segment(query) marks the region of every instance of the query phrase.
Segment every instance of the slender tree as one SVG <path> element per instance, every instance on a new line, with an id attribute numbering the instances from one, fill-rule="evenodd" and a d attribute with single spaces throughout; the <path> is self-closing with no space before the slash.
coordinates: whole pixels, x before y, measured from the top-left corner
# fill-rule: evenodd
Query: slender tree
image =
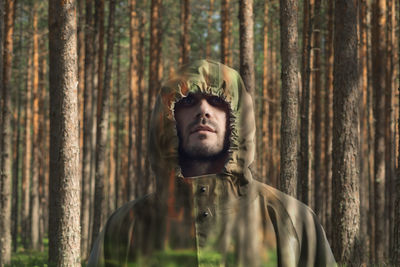
<path id="1" fill-rule="evenodd" d="M 221 5 L 221 62 L 224 64 L 231 66 L 232 64 L 232 59 L 230 43 L 231 28 L 230 9 L 230 0 L 222 0 Z"/>
<path id="2" fill-rule="evenodd" d="M 189 41 L 190 21 L 190 0 L 181 0 L 181 56 L 180 60 L 181 64 L 185 64 L 189 63 L 189 59 L 190 47 Z"/>
<path id="3" fill-rule="evenodd" d="M 137 192 L 138 183 L 140 180 L 137 166 L 140 165 L 138 161 L 140 157 L 138 158 L 136 152 L 137 127 L 138 115 L 137 111 L 138 95 L 139 82 L 138 81 L 138 55 L 139 33 L 139 20 L 137 10 L 136 0 L 130 0 L 130 50 L 129 83 L 129 140 L 128 169 L 129 199 L 135 199 L 135 189 Z"/>
<path id="4" fill-rule="evenodd" d="M 268 24 L 268 15 L 269 5 L 268 1 L 264 1 L 264 5 L 263 38 L 264 36 L 263 43 L 263 62 L 262 97 L 263 102 L 262 103 L 262 113 L 261 111 L 262 117 L 261 119 L 262 123 L 262 140 L 261 145 L 262 143 L 261 149 L 262 153 L 261 158 L 261 171 L 262 177 L 267 177 L 268 168 L 267 159 L 267 155 L 271 153 L 267 147 L 268 141 L 268 126 L 269 108 L 269 104 L 270 99 L 268 97 L 269 76 L 270 72 L 268 64 L 270 59 L 268 57 L 268 52 L 269 48 L 268 43 L 269 42 L 268 33 L 269 29 Z"/>
<path id="5" fill-rule="evenodd" d="M 322 129 L 323 131 L 322 122 L 323 109 L 322 100 L 321 68 L 321 52 L 322 50 L 320 46 L 321 40 L 322 21 L 321 16 L 321 0 L 315 0 L 314 17 L 314 24 L 313 28 L 314 40 L 313 50 L 314 54 L 313 73 L 314 82 L 315 102 L 314 128 L 314 168 L 314 211 L 322 222 L 323 220 L 324 202 L 319 200 L 324 199 L 324 189 L 323 191 L 324 184 L 322 181 L 323 174 L 322 173 Z"/>
<path id="6" fill-rule="evenodd" d="M 33 119 L 32 124 L 33 128 L 32 156 L 32 170 L 30 198 L 30 247 L 36 251 L 39 247 L 39 133 L 39 63 L 39 45 L 38 22 L 38 7 L 37 2 L 34 2 L 33 9 L 33 89 L 32 87 L 33 104 L 32 108 L 33 114 Z"/>
<path id="7" fill-rule="evenodd" d="M 84 140 L 83 144 L 82 167 L 82 194 L 81 217 L 81 255 L 82 259 L 86 259 L 89 251 L 89 227 L 90 205 L 90 194 L 91 160 L 92 148 L 91 143 L 93 118 L 92 107 L 93 103 L 92 90 L 93 68 L 93 0 L 86 0 L 86 7 L 85 30 L 85 69 L 84 73 L 85 75 L 84 80 L 85 84 L 84 93 L 84 98 L 83 137 Z"/>
<path id="8" fill-rule="evenodd" d="M 4 31 L 5 35 L 4 41 L 3 68 L 2 95 L 3 102 L 2 111 L 1 145 L 0 170 L 0 255 L 0 265 L 9 264 L 11 259 L 11 205 L 12 187 L 11 183 L 12 173 L 12 166 L 11 162 L 12 158 L 11 110 L 11 98 L 12 88 L 11 81 L 13 52 L 13 36 L 15 13 L 15 0 L 7 0 L 5 3 Z"/>
<path id="9" fill-rule="evenodd" d="M 311 92 L 310 79 L 311 71 L 310 67 L 311 57 L 311 46 L 312 24 L 311 18 L 312 16 L 312 6 L 313 0 L 304 0 L 303 5 L 304 14 L 303 21 L 303 36 L 302 59 L 302 82 L 301 95 L 300 118 L 300 155 L 299 166 L 298 194 L 300 200 L 309 205 L 311 204 L 310 194 L 311 190 L 311 138 Z"/>
<path id="10" fill-rule="evenodd" d="M 50 0 L 49 5 L 49 43 L 50 65 L 50 131 L 50 185 L 49 236 L 49 263 L 59 266 L 80 266 L 80 201 L 79 138 L 78 87 L 77 56 L 76 2 L 72 0 L 63 1 L 57 0 Z"/>
<path id="11" fill-rule="evenodd" d="M 31 81 L 32 73 L 32 61 L 31 50 L 29 46 L 27 54 L 28 59 L 27 66 L 27 72 L 25 98 L 25 120 L 24 124 L 25 128 L 24 137 L 24 146 L 23 167 L 22 172 L 21 191 L 21 237 L 24 248 L 28 248 L 29 236 L 29 227 L 30 193 L 30 184 L 31 162 L 31 151 L 32 147 L 31 145 L 32 141 L 31 130 L 32 114 L 31 110 L 32 106 L 31 99 L 31 89 L 32 85 Z"/>
<path id="12" fill-rule="evenodd" d="M 325 219 L 325 229 L 329 242 L 331 239 L 331 217 L 332 205 L 331 207 L 332 199 L 332 130 L 332 116 L 333 118 L 332 109 L 333 81 L 333 62 L 334 58 L 333 43 L 333 28 L 334 24 L 333 19 L 333 12 L 334 0 L 328 0 L 328 29 L 326 33 L 325 65 L 326 63 L 325 72 L 325 119 L 324 123 L 325 129 L 325 182 Z"/>
<path id="13" fill-rule="evenodd" d="M 394 219 L 394 225 L 393 250 L 393 256 L 392 261 L 393 265 L 400 265 L 400 168 L 398 167 L 396 175 L 395 184 L 395 203 L 394 212 L 395 210 Z M 398 38 L 398 58 L 399 62 L 397 62 L 399 71 L 398 75 L 400 79 L 400 38 Z M 400 140 L 399 138 L 398 151 L 398 166 L 400 166 Z M 398 122 L 398 133 L 400 133 L 400 109 L 399 107 Z M 398 17 L 400 20 L 400 6 L 396 1 L 398 10 Z M 400 87 L 399 90 L 399 95 L 398 99 L 400 104 Z"/>
<path id="14" fill-rule="evenodd" d="M 94 202 L 96 203 L 94 211 L 92 239 L 92 245 L 96 241 L 97 237 L 106 218 L 106 195 L 105 188 L 106 175 L 105 168 L 107 137 L 109 121 L 109 95 L 111 84 L 112 62 L 114 38 L 114 24 L 115 0 L 111 0 L 109 7 L 109 23 L 107 33 L 106 69 L 104 79 L 104 86 L 102 91 L 99 91 L 99 98 L 101 102 L 99 101 L 97 126 L 96 149 L 95 195 L 95 199 Z"/>
<path id="15" fill-rule="evenodd" d="M 207 18 L 207 30 L 206 49 L 206 58 L 211 58 L 211 34 L 212 24 L 213 20 L 212 17 L 214 10 L 214 0 L 210 0 L 209 4 L 209 8 Z"/>
<path id="16" fill-rule="evenodd" d="M 280 0 L 281 45 L 282 70 L 281 71 L 282 87 L 281 108 L 282 112 L 281 135 L 281 161 L 280 184 L 281 190 L 293 196 L 296 196 L 297 170 L 297 150 L 298 130 L 297 126 L 298 110 L 298 86 L 299 88 L 297 61 L 298 36 L 297 31 L 297 1 L 289 0 Z"/>
<path id="17" fill-rule="evenodd" d="M 357 16 L 357 5 L 356 1 L 346 2 L 336 1 L 335 5 L 334 62 L 334 90 L 333 109 L 334 113 L 333 120 L 333 178 L 333 218 L 341 218 L 333 220 L 333 242 L 332 246 L 335 257 L 338 262 L 347 266 L 360 266 L 360 257 L 359 250 L 361 245 L 359 241 L 360 216 L 359 195 L 359 116 L 358 112 L 359 90 L 357 52 L 357 27 L 358 23 Z"/>
<path id="18" fill-rule="evenodd" d="M 374 172 L 374 199 L 375 203 L 374 207 L 375 211 L 375 250 L 376 264 L 382 263 L 384 258 L 385 244 L 384 246 L 385 229 L 384 225 L 385 187 L 385 65 L 385 31 L 384 31 L 386 23 L 386 0 L 374 0 L 372 10 L 373 11 L 372 18 L 373 29 L 372 30 L 372 76 L 374 91 L 374 119 L 375 123 Z"/>

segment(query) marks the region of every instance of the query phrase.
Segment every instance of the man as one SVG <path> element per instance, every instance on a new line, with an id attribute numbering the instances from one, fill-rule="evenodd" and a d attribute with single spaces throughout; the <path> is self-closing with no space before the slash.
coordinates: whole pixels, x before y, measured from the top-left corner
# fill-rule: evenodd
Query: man
<path id="1" fill-rule="evenodd" d="M 312 211 L 297 200 L 269 186 L 255 181 L 250 166 L 253 162 L 255 150 L 255 124 L 252 100 L 237 72 L 226 66 L 213 61 L 201 60 L 185 66 L 161 88 L 152 115 L 149 142 L 149 157 L 157 181 L 156 192 L 143 198 L 128 203 L 111 216 L 94 246 L 89 261 L 89 266 L 255 266 L 334 266 L 335 262 L 324 232 Z"/>

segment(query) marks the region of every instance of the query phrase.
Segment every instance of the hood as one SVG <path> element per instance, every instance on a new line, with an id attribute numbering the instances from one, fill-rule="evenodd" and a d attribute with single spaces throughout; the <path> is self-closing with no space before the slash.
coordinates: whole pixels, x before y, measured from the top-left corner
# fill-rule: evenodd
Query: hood
<path id="1" fill-rule="evenodd" d="M 252 99 L 237 71 L 222 64 L 214 61 L 206 60 L 198 60 L 186 65 L 185 65 L 169 80 L 162 86 L 157 97 L 150 124 L 149 147 L 149 157 L 152 169 L 158 179 L 167 176 L 172 179 L 176 177 L 183 177 L 179 165 L 178 145 L 179 143 L 174 115 L 174 109 L 175 103 L 190 93 L 203 93 L 218 96 L 225 100 L 229 104 L 230 112 L 230 141 L 229 156 L 222 173 L 239 179 L 241 185 L 247 184 L 253 179 L 249 168 L 254 159 L 255 147 L 255 123 L 253 105 Z"/>

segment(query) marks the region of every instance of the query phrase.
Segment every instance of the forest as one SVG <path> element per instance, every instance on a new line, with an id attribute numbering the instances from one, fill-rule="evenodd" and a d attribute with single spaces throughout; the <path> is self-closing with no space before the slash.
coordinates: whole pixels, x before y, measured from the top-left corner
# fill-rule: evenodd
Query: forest
<path id="1" fill-rule="evenodd" d="M 300 200 L 313 209 L 324 229 L 337 262 L 344 266 L 400 266 L 400 2 L 393 0 L 301 0 L 202 0 L 107 0 L 0 0 L 0 7 L 0 240 L 0 266 L 78 266 L 85 265 L 94 242 L 109 216 L 121 205 L 155 191 L 155 179 L 141 179 L 137 177 L 152 177 L 148 155 L 148 126 L 158 90 L 182 65 L 197 59 L 214 59 L 239 71 L 246 87 L 253 97 L 256 114 L 256 157 L 252 167 L 258 180 L 274 187 Z"/>

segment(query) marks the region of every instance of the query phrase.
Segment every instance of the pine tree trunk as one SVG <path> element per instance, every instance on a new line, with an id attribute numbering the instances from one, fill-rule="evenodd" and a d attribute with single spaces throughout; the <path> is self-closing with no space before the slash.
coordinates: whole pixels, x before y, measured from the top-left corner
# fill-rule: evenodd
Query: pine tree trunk
<path id="1" fill-rule="evenodd" d="M 385 200 L 385 69 L 386 65 L 385 52 L 385 31 L 384 31 L 386 23 L 385 17 L 386 11 L 386 0 L 375 0 L 373 3 L 373 8 L 372 23 L 373 27 L 372 32 L 372 75 L 374 91 L 374 109 L 375 131 L 374 179 L 375 223 L 375 264 L 382 264 L 384 259 L 384 254 L 386 249 L 384 244 L 385 240 L 384 212 Z"/>
<path id="2" fill-rule="evenodd" d="M 299 85 L 297 63 L 298 40 L 297 27 L 297 1 L 289 0 L 280 0 L 280 7 L 281 43 L 281 49 L 282 67 L 281 71 L 282 87 L 281 108 L 282 112 L 281 119 L 281 146 L 280 189 L 284 192 L 292 196 L 296 196 L 297 170 L 297 152 L 298 129 L 297 125 L 298 115 L 298 90 Z"/>
<path id="3" fill-rule="evenodd" d="M 185 64 L 189 63 L 189 59 L 190 47 L 189 42 L 190 20 L 190 0 L 181 0 L 181 55 L 180 62 L 181 64 Z"/>
<path id="4" fill-rule="evenodd" d="M 301 98 L 300 117 L 300 156 L 298 194 L 300 200 L 306 204 L 310 205 L 311 203 L 310 195 L 311 189 L 311 154 L 310 150 L 311 144 L 311 95 L 310 76 L 311 72 L 310 68 L 311 56 L 311 36 L 312 30 L 311 13 L 312 6 L 310 2 L 313 0 L 305 0 L 303 3 L 304 16 L 303 23 L 303 31 L 302 78 Z"/>
<path id="5" fill-rule="evenodd" d="M 392 263 L 395 267 L 400 265 L 400 168 L 398 167 L 395 179 L 395 201 L 394 212 L 395 210 L 394 219 L 394 226 L 393 247 L 393 254 Z M 400 38 L 398 38 L 398 58 L 399 62 L 397 62 L 398 66 L 398 75 L 400 79 Z M 400 25 L 400 5 L 396 0 L 396 7 L 398 11 L 398 25 Z M 397 160 L 398 162 L 398 166 L 400 166 L 400 140 L 399 138 L 398 151 L 398 156 Z M 399 107 L 398 120 L 398 132 L 400 135 L 400 109 Z M 399 91 L 398 100 L 400 104 L 400 88 Z"/>
<path id="6" fill-rule="evenodd" d="M 11 182 L 12 176 L 12 148 L 11 103 L 11 99 L 12 87 L 11 80 L 13 52 L 13 35 L 15 15 L 15 0 L 7 0 L 5 3 L 5 11 L 4 30 L 5 36 L 4 40 L 3 75 L 3 79 L 2 94 L 3 104 L 1 112 L 2 114 L 1 143 L 0 174 L 0 257 L 0 265 L 9 264 L 11 259 L 11 206 L 12 186 Z"/>
<path id="7" fill-rule="evenodd" d="M 106 69 L 104 79 L 104 86 L 102 91 L 99 90 L 99 99 L 97 111 L 98 111 L 96 146 L 96 160 L 95 183 L 95 194 L 94 201 L 95 205 L 93 222 L 92 243 L 92 247 L 100 232 L 101 228 L 105 224 L 106 208 L 106 189 L 105 184 L 106 178 L 105 174 L 106 158 L 107 137 L 109 121 L 109 96 L 111 84 L 112 62 L 114 38 L 114 22 L 115 0 L 111 0 L 109 8 L 109 23 L 107 35 Z M 105 9 L 103 3 L 100 9 Z"/>
<path id="8" fill-rule="evenodd" d="M 93 68 L 93 46 L 92 48 L 93 40 L 93 0 L 87 0 L 86 3 L 85 51 L 85 57 L 84 98 L 83 137 L 84 141 L 83 144 L 82 167 L 82 195 L 81 218 L 81 255 L 82 259 L 86 259 L 88 257 L 89 249 L 89 236 L 90 196 L 91 159 L 92 149 L 91 143 L 93 118 L 92 108 L 93 102 L 92 92 Z"/>
<path id="9" fill-rule="evenodd" d="M 15 122 L 13 131 L 14 135 L 13 158 L 13 180 L 12 191 L 13 189 L 12 198 L 12 215 L 13 220 L 12 225 L 12 236 L 13 252 L 16 252 L 18 247 L 18 238 L 20 230 L 19 228 L 20 222 L 21 201 L 20 192 L 20 160 L 21 156 L 20 152 L 21 130 L 21 122 L 22 104 L 23 106 L 21 90 L 23 78 L 22 71 L 19 67 L 21 66 L 22 53 L 23 41 L 22 36 L 23 32 L 21 19 L 19 25 L 20 29 L 18 36 L 18 46 L 16 50 L 20 51 L 19 52 L 15 64 L 18 68 L 17 79 L 21 82 L 15 87 L 18 88 L 17 97 L 17 117 Z M 18 6 L 17 14 L 21 14 L 22 6 L 21 2 Z"/>
<path id="10" fill-rule="evenodd" d="M 121 178 L 120 171 L 120 160 L 119 156 L 120 150 L 120 114 L 121 110 L 120 106 L 122 101 L 120 99 L 120 81 L 121 77 L 120 73 L 121 73 L 120 69 L 121 63 L 121 35 L 118 33 L 117 53 L 116 78 L 116 87 L 115 108 L 116 116 L 115 127 L 116 131 L 115 136 L 115 141 L 116 147 L 114 151 L 115 171 L 115 207 L 120 207 L 120 202 L 121 197 L 120 192 L 120 182 Z"/>
<path id="11" fill-rule="evenodd" d="M 263 38 L 264 36 L 263 45 L 263 76 L 262 83 L 263 81 L 262 98 L 262 107 L 261 111 L 262 116 L 261 120 L 262 122 L 262 126 L 261 159 L 261 176 L 264 182 L 268 182 L 266 181 L 268 170 L 268 156 L 270 153 L 270 148 L 267 146 L 269 137 L 268 134 L 268 124 L 269 110 L 270 100 L 268 94 L 269 78 L 270 72 L 268 63 L 270 60 L 268 51 L 269 47 L 268 42 L 269 42 L 268 33 L 269 28 L 268 21 L 268 15 L 269 5 L 267 1 L 265 1 L 264 5 Z"/>
<path id="12" fill-rule="evenodd" d="M 359 96 L 358 90 L 359 82 L 358 78 L 357 43 L 357 30 L 358 26 L 357 13 L 357 3 L 336 1 L 335 10 L 335 29 L 334 48 L 335 52 L 334 65 L 334 96 L 333 109 L 334 113 L 333 122 L 333 178 L 333 212 L 332 217 L 341 219 L 333 219 L 333 239 L 332 248 L 336 259 L 339 263 L 348 266 L 360 266 L 361 256 L 359 238 L 360 218 L 359 195 L 359 118 L 358 110 Z"/>
<path id="13" fill-rule="evenodd" d="M 393 48 L 393 43 L 394 35 L 393 37 L 394 14 L 394 4 L 392 0 L 387 0 L 387 10 L 386 14 L 387 18 L 386 45 L 386 62 L 385 101 L 385 174 L 385 218 L 393 218 L 393 188 L 394 184 L 393 181 L 395 174 L 394 172 L 395 166 L 394 167 L 395 160 L 393 156 L 394 141 L 392 139 L 393 135 L 392 122 L 393 117 L 392 108 L 393 107 L 392 102 L 394 81 L 393 57 L 394 59 Z M 389 246 L 389 249 L 385 249 L 385 259 L 392 258 L 392 254 L 393 220 L 385 220 L 386 223 L 385 228 L 386 237 L 385 242 L 385 247 Z"/>
<path id="14" fill-rule="evenodd" d="M 315 0 L 314 19 L 314 28 L 313 26 L 314 42 L 313 49 L 314 55 L 313 74 L 314 80 L 315 98 L 314 133 L 315 134 L 314 141 L 314 204 L 314 211 L 320 220 L 323 221 L 324 202 L 320 200 L 324 199 L 324 184 L 322 180 L 323 175 L 322 170 L 322 128 L 323 130 L 322 119 L 323 110 L 322 99 L 321 69 L 321 54 L 322 48 L 320 47 L 322 26 L 321 11 L 321 0 Z"/>
<path id="15" fill-rule="evenodd" d="M 85 79 L 85 13 L 85 0 L 78 0 L 77 4 L 78 10 L 78 30 L 77 28 L 78 34 L 78 83 L 79 97 L 78 95 L 79 103 L 79 109 L 80 131 L 79 129 L 80 137 L 80 151 L 83 151 L 83 145 L 84 139 L 83 130 L 84 124 L 83 126 L 84 120 L 84 101 Z M 80 153 L 80 169 L 82 169 L 83 160 L 82 158 L 84 153 Z"/>
<path id="16" fill-rule="evenodd" d="M 26 85 L 25 104 L 25 119 L 24 126 L 25 124 L 24 141 L 24 153 L 22 174 L 21 189 L 21 237 L 24 248 L 27 249 L 29 246 L 29 230 L 30 196 L 30 184 L 31 164 L 32 138 L 31 133 L 32 111 L 31 91 L 32 85 L 31 81 L 32 75 L 32 61 L 31 48 L 28 48 L 27 57 L 28 57 Z"/>
<path id="17" fill-rule="evenodd" d="M 142 152 L 143 144 L 143 134 L 145 131 L 143 130 L 144 118 L 144 76 L 145 66 L 144 62 L 145 56 L 145 44 L 144 46 L 145 38 L 144 36 L 145 32 L 145 16 L 142 15 L 138 18 L 140 19 L 139 32 L 139 39 L 138 48 L 139 52 L 138 57 L 138 69 L 137 67 L 138 75 L 138 106 L 137 115 L 138 118 L 137 122 L 137 126 L 136 145 L 137 171 L 138 177 L 142 177 L 144 175 L 142 174 L 144 163 L 144 156 Z M 140 192 L 136 192 L 138 197 L 144 195 L 148 193 L 148 188 L 150 183 L 149 179 L 140 179 Z"/>
<path id="18" fill-rule="evenodd" d="M 212 16 L 214 12 L 214 0 L 210 0 L 209 5 L 209 7 L 207 19 L 207 30 L 206 49 L 206 58 L 211 58 L 211 31 L 213 27 L 213 21 Z"/>
<path id="19" fill-rule="evenodd" d="M 21 104 L 21 100 L 20 102 L 21 97 L 18 91 L 17 101 L 17 105 L 18 109 L 17 113 L 17 117 L 14 121 L 13 134 L 14 132 L 13 141 L 13 178 L 12 191 L 13 189 L 12 196 L 12 216 L 11 214 L 12 222 L 12 236 L 13 252 L 17 252 L 18 238 L 18 227 L 20 219 L 19 212 L 19 167 L 20 155 L 19 151 L 20 143 L 20 130 Z"/>
<path id="20" fill-rule="evenodd" d="M 39 249 L 39 134 L 38 136 L 39 130 L 39 50 L 38 21 L 37 2 L 35 2 L 33 9 L 33 86 L 32 91 L 33 95 L 33 120 L 32 124 L 33 128 L 32 157 L 32 176 L 31 180 L 30 209 L 30 248 L 37 250 Z"/>
<path id="21" fill-rule="evenodd" d="M 373 232 L 368 230 L 368 214 L 371 209 L 368 197 L 368 186 L 370 177 L 369 174 L 368 127 L 368 111 L 367 113 L 368 105 L 368 90 L 367 63 L 367 21 L 366 23 L 367 15 L 367 3 L 365 0 L 360 2 L 359 14 L 360 28 L 360 53 L 360 63 L 359 61 L 361 75 L 360 79 L 360 90 L 362 98 L 360 112 L 360 139 L 361 152 L 360 157 L 360 204 L 360 242 L 364 244 L 368 244 L 371 242 L 369 233 Z M 362 264 L 366 265 L 368 262 L 367 256 L 369 252 L 369 245 L 364 245 L 362 253 Z"/>
<path id="22" fill-rule="evenodd" d="M 80 266 L 80 203 L 79 136 L 78 90 L 77 53 L 76 10 L 76 2 L 72 0 L 68 1 L 50 0 L 49 5 L 49 21 L 50 89 L 50 139 L 50 187 L 49 240 L 49 263 L 59 266 Z"/>
<path id="23" fill-rule="evenodd" d="M 160 87 L 160 68 L 162 68 L 161 63 L 161 16 L 162 0 L 151 0 L 150 28 L 150 38 L 149 61 L 149 79 L 148 86 L 149 88 L 148 93 L 147 110 L 148 118 L 150 118 L 150 115 L 154 106 L 157 91 Z M 146 158 L 145 171 L 145 177 L 150 177 L 150 164 L 148 158 Z M 149 129 L 149 125 L 150 119 L 148 119 L 147 129 Z M 146 130 L 146 137 L 148 133 Z"/>
<path id="24" fill-rule="evenodd" d="M 221 5 L 221 63 L 231 66 L 231 61 L 232 54 L 231 56 L 230 37 L 231 33 L 230 12 L 230 0 L 222 0 Z"/>
<path id="25" fill-rule="evenodd" d="M 139 29 L 139 22 L 137 10 L 136 0 L 130 0 L 130 58 L 129 81 L 130 84 L 129 89 L 129 142 L 128 167 L 129 199 L 132 200 L 136 197 L 138 192 L 139 174 L 137 173 L 139 164 L 136 152 L 137 127 L 138 115 L 137 111 L 139 82 L 138 71 L 138 57 Z"/>
<path id="26" fill-rule="evenodd" d="M 332 228 L 331 226 L 332 222 L 331 218 L 332 204 L 332 134 L 332 121 L 333 113 L 332 115 L 333 89 L 333 61 L 334 57 L 333 44 L 333 11 L 334 0 L 328 0 L 328 27 L 326 39 L 325 70 L 325 89 L 326 87 L 325 96 L 325 143 L 325 168 L 326 172 L 325 177 L 325 222 L 326 220 L 325 229 L 326 233 L 329 241 L 331 241 L 332 232 Z"/>

